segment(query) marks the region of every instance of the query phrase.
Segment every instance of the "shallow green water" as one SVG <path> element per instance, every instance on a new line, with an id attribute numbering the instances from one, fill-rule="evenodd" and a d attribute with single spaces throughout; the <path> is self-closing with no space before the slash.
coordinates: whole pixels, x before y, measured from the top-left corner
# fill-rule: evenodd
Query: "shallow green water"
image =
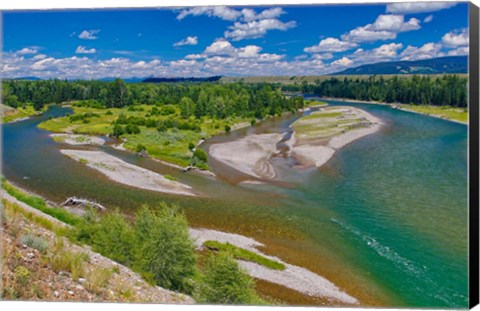
<path id="1" fill-rule="evenodd" d="M 48 117 L 66 113 L 65 109 L 53 107 L 45 115 L 21 122 L 3 125 L 3 173 L 8 179 L 53 201 L 60 202 L 72 195 L 95 199 L 109 207 L 118 206 L 128 212 L 145 203 L 153 205 L 160 200 L 178 203 L 184 207 L 190 222 L 199 226 L 208 226 L 270 238 L 297 239 L 297 233 L 305 242 L 305 252 L 324 254 L 332 262 L 337 262 L 342 268 L 330 266 L 335 273 L 360 275 L 364 283 L 355 287 L 377 288 L 390 299 L 386 304 L 398 306 L 435 307 L 467 307 L 467 126 L 380 106 L 348 103 L 366 110 L 383 120 L 386 124 L 381 131 L 363 138 L 343 148 L 321 169 L 296 169 L 282 159 L 276 160 L 285 183 L 269 185 L 237 185 L 238 175 L 212 160 L 210 164 L 215 172 L 219 174 L 219 180 L 193 174 L 185 174 L 147 159 L 140 159 L 131 154 L 106 147 L 102 149 L 132 163 L 163 173 L 167 173 L 196 188 L 204 197 L 184 198 L 135 189 L 112 183 L 96 172 L 66 158 L 58 152 L 59 146 L 48 137 L 48 133 L 37 128 L 37 124 Z M 297 115 L 267 121 L 260 125 L 215 138 L 205 144 L 232 139 L 251 133 L 284 132 Z M 319 269 L 329 269 L 319 260 Z"/>

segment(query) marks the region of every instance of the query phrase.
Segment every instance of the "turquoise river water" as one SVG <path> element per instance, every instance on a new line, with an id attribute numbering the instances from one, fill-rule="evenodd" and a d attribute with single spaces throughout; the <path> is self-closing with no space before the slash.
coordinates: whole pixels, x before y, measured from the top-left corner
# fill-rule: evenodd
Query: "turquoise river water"
<path id="1" fill-rule="evenodd" d="M 186 198 L 135 189 L 111 182 L 100 174 L 61 155 L 58 148 L 73 148 L 53 142 L 46 132 L 37 128 L 38 123 L 49 118 L 66 114 L 68 108 L 52 107 L 44 114 L 24 121 L 3 125 L 3 175 L 16 184 L 58 203 L 72 195 L 95 199 L 108 207 L 118 206 L 128 214 L 144 203 L 154 205 L 160 200 L 176 203 L 183 207 L 192 226 L 216 228 L 253 236 L 266 244 L 266 251 L 285 250 L 276 255 L 320 273 L 367 305 L 426 307 L 466 307 L 468 302 L 468 258 L 467 126 L 439 119 L 393 109 L 387 106 L 348 103 L 365 110 L 383 120 L 385 124 L 380 131 L 345 146 L 322 169 L 298 169 L 283 159 L 276 159 L 282 182 L 257 185 L 239 183 L 243 176 L 212 160 L 208 163 L 219 178 L 214 178 L 192 173 L 183 173 L 154 161 L 106 146 L 88 148 L 100 149 L 133 163 L 161 173 L 167 173 L 192 186 L 203 195 L 195 198 Z M 253 133 L 285 132 L 293 121 L 302 114 L 297 114 L 268 120 L 259 125 L 212 138 L 201 146 L 208 150 L 209 144 L 235 139 Z M 330 105 L 342 105 L 346 103 L 330 101 Z"/>

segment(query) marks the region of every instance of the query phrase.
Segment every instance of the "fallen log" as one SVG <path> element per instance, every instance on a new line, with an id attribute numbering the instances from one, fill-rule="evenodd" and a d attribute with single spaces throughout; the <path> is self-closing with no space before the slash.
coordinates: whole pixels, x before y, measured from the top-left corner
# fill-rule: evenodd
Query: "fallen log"
<path id="1" fill-rule="evenodd" d="M 96 209 L 101 211 L 105 211 L 106 209 L 104 206 L 96 202 L 85 199 L 78 198 L 74 197 L 70 197 L 62 204 L 65 206 L 79 207 L 82 208 L 92 207 Z"/>

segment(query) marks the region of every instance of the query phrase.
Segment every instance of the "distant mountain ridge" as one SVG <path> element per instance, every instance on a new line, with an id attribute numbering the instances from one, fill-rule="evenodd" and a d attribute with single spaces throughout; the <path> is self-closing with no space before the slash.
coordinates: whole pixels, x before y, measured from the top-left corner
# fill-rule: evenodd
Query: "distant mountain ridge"
<path id="1" fill-rule="evenodd" d="M 413 61 L 403 61 L 383 62 L 372 64 L 364 65 L 357 67 L 344 70 L 340 72 L 334 73 L 331 75 L 364 75 L 387 74 L 441 74 L 468 73 L 468 56 L 448 56 L 450 57 L 445 57 L 421 60 Z"/>
<path id="2" fill-rule="evenodd" d="M 171 77 L 173 78 L 160 77 L 154 78 L 156 77 L 151 77 L 143 80 L 142 82 L 145 83 L 164 83 L 185 82 L 214 82 L 218 81 L 223 77 L 221 76 L 212 76 L 208 77 Z"/>

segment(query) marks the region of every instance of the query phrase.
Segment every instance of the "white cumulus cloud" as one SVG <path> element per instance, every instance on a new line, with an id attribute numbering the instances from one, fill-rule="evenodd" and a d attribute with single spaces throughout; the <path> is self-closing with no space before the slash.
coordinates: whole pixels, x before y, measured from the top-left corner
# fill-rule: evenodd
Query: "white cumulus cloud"
<path id="1" fill-rule="evenodd" d="M 231 39 L 234 41 L 239 41 L 245 39 L 251 39 L 260 38 L 264 36 L 268 31 L 273 30 L 278 30 L 285 31 L 292 28 L 296 27 L 296 21 L 283 22 L 277 19 L 264 19 L 262 20 L 258 20 L 242 23 L 244 22 L 235 22 L 234 25 L 230 26 L 228 31 L 224 33 L 225 38 Z"/>
<path id="2" fill-rule="evenodd" d="M 92 54 L 96 53 L 96 49 L 94 48 L 88 49 L 83 46 L 81 46 L 81 45 L 77 47 L 75 53 L 78 54 Z"/>
<path id="3" fill-rule="evenodd" d="M 93 40 L 98 39 L 98 36 L 97 36 L 100 31 L 99 29 L 94 29 L 96 30 L 85 30 L 80 33 L 78 37 L 78 38 L 86 40 Z"/>
<path id="4" fill-rule="evenodd" d="M 349 50 L 354 48 L 358 46 L 356 43 L 350 42 L 342 41 L 336 38 L 329 37 L 329 38 L 322 39 L 319 43 L 319 44 L 312 46 L 304 48 L 304 52 L 310 53 L 333 52 L 341 52 Z"/>
<path id="5" fill-rule="evenodd" d="M 230 8 L 225 6 L 206 6 L 202 7 L 197 7 L 181 10 L 177 17 L 178 20 L 181 20 L 190 15 L 195 16 L 206 15 L 212 17 L 217 17 L 224 20 L 231 21 L 237 20 L 242 14 L 241 12 Z"/>
<path id="6" fill-rule="evenodd" d="M 333 66 L 339 66 L 344 67 L 349 66 L 353 64 L 353 61 L 346 57 L 342 57 L 342 58 L 335 61 L 330 64 Z"/>
<path id="7" fill-rule="evenodd" d="M 406 22 L 403 15 L 387 14 L 382 14 L 377 17 L 376 21 L 372 24 L 367 24 L 367 25 L 358 27 L 343 35 L 342 38 L 344 41 L 360 43 L 363 42 L 372 42 L 380 40 L 396 39 L 398 33 L 421 29 L 419 20 L 415 18 L 411 18 Z"/>
<path id="8" fill-rule="evenodd" d="M 38 49 L 34 48 L 30 48 L 26 47 L 27 48 L 24 48 L 15 52 L 20 55 L 34 54 L 38 53 Z"/>
<path id="9" fill-rule="evenodd" d="M 441 44 L 435 43 L 433 42 L 429 42 L 420 47 L 415 47 L 410 45 L 400 54 L 401 60 L 410 60 L 408 61 L 417 60 L 428 59 L 438 57 L 445 56 L 445 52 L 442 52 L 442 48 Z"/>
<path id="10" fill-rule="evenodd" d="M 188 36 L 188 37 L 178 42 L 174 43 L 174 45 L 172 46 L 177 47 L 187 45 L 197 45 L 198 43 L 198 37 L 196 36 Z"/>
<path id="11" fill-rule="evenodd" d="M 417 13 L 432 12 L 441 10 L 453 7 L 458 3 L 455 2 L 401 2 L 397 3 L 392 3 L 387 5 L 387 12 L 391 13 L 408 14 Z"/>
<path id="12" fill-rule="evenodd" d="M 464 28 L 460 30 L 455 30 L 445 34 L 442 38 L 442 42 L 445 46 L 449 47 L 468 46 L 469 44 L 469 36 L 468 29 Z"/>

